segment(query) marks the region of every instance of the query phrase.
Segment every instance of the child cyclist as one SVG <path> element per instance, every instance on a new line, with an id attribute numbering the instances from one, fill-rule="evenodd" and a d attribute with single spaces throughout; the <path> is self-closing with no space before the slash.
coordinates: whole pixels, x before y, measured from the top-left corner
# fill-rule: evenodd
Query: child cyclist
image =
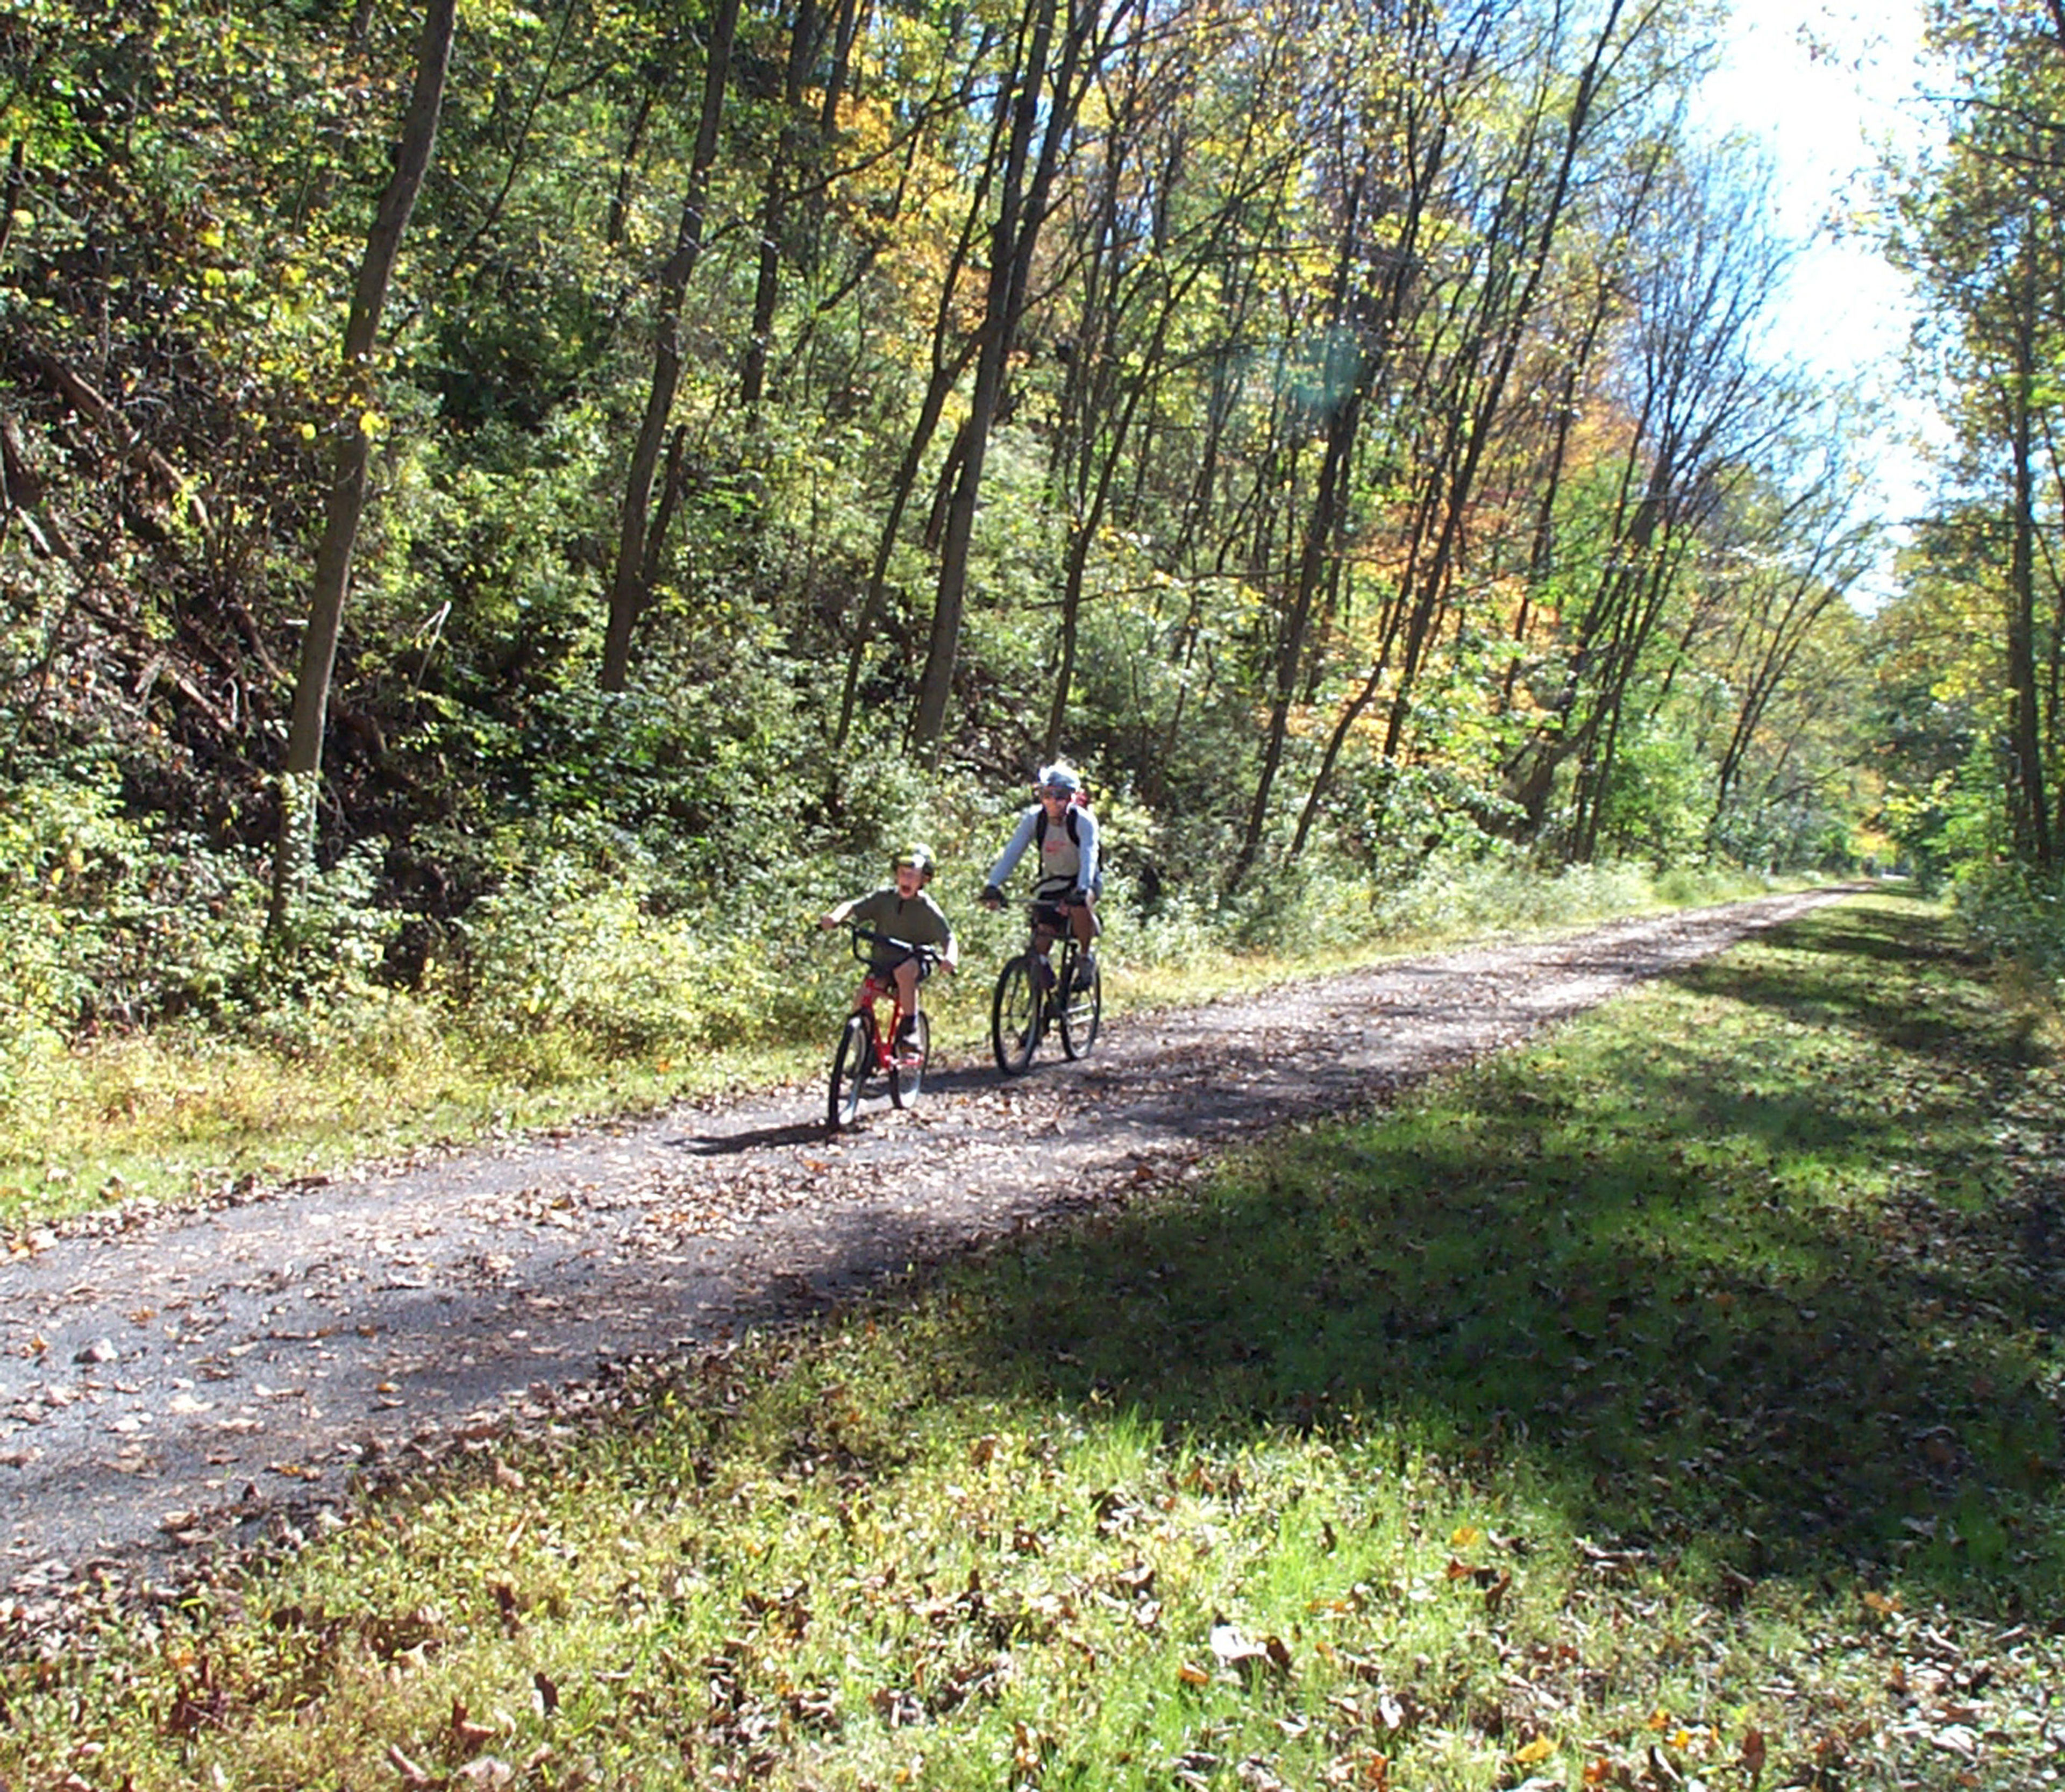
<path id="1" fill-rule="evenodd" d="M 866 926 L 890 940 L 904 942 L 901 946 L 876 940 L 871 951 L 870 975 L 894 979 L 902 1012 L 907 1017 L 916 1012 L 918 986 L 930 967 L 913 949 L 922 946 L 936 948 L 940 963 L 951 973 L 957 965 L 958 949 L 951 926 L 936 902 L 924 891 L 933 874 L 934 860 L 929 847 L 915 843 L 899 852 L 892 861 L 893 884 L 837 905 L 818 919 L 820 927 L 827 929 L 850 923 Z M 857 1011 L 867 1005 L 858 989 L 853 1005 Z"/>
<path id="2" fill-rule="evenodd" d="M 1037 845 L 1040 858 L 1033 894 L 1036 935 L 1069 927 L 1081 947 L 1077 981 L 1086 987 L 1096 973 L 1091 945 L 1101 928 L 1093 908 L 1099 882 L 1097 827 L 1093 814 L 1081 800 L 1082 779 L 1072 766 L 1059 761 L 1040 769 L 1034 785 L 1037 801 L 1023 812 L 1001 856 L 989 870 L 980 900 L 992 910 L 1004 903 L 1002 886 L 1028 847 Z"/>

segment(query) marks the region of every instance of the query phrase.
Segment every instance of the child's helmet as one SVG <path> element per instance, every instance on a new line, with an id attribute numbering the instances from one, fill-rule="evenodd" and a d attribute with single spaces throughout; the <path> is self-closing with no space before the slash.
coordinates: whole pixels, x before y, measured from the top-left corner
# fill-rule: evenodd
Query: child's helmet
<path id="1" fill-rule="evenodd" d="M 908 866 L 915 869 L 923 880 L 929 881 L 933 873 L 935 862 L 931 849 L 925 844 L 914 843 L 900 850 L 892 860 L 892 871 Z"/>
<path id="2" fill-rule="evenodd" d="M 1043 792 L 1073 797 L 1081 790 L 1081 779 L 1077 771 L 1065 761 L 1058 761 L 1040 769 L 1036 779 L 1037 787 Z"/>

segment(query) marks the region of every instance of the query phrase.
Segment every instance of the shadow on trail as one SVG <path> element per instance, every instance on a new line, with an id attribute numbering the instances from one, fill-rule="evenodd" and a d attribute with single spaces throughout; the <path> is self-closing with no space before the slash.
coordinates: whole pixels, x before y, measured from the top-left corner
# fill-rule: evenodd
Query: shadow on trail
<path id="1" fill-rule="evenodd" d="M 767 1148 L 803 1147 L 834 1140 L 842 1135 L 828 1127 L 823 1084 L 805 1085 L 798 1092 L 794 1104 L 799 1118 L 792 1122 L 730 1131 L 685 1132 L 670 1143 L 697 1158 L 742 1155 Z M 863 1132 L 904 1112 L 922 1121 L 927 1102 L 952 1094 L 1000 1087 L 1004 1082 L 993 1066 L 987 1063 L 927 1069 L 922 1093 L 903 1110 L 896 1110 L 883 1084 L 871 1082 L 865 1090 L 856 1129 Z"/>
<path id="2" fill-rule="evenodd" d="M 803 1146 L 822 1141 L 831 1135 L 822 1115 L 813 1120 L 751 1129 L 728 1133 L 686 1134 L 672 1143 L 693 1156 L 710 1157 L 746 1154 L 764 1149 Z"/>
<path id="3" fill-rule="evenodd" d="M 1954 1604 L 2041 1614 L 2065 1596 L 2055 1381 L 2065 1318 L 2065 1178 L 2019 1175 L 1997 1120 L 2019 1096 L 2024 1051 L 1982 1001 L 1889 974 L 1911 920 L 1845 911 L 1792 927 L 1773 944 L 1826 965 L 1802 984 L 1752 963 L 1701 967 L 1680 980 L 1705 993 L 1784 1006 L 1810 1024 L 1783 1030 L 1715 1025 L 1675 1046 L 1624 1031 L 1580 1029 L 1471 1074 L 1468 1102 L 1408 1108 L 1340 1135 L 1291 1140 L 1198 1203 L 1154 1203 L 980 1264 L 960 1345 L 972 1375 L 997 1392 L 1127 1407 L 1209 1450 L 1231 1449 L 1287 1429 L 1395 1432 L 1490 1480 L 1517 1466 L 1593 1539 L 1756 1575 L 1865 1572 Z M 1918 916 L 1919 955 L 1938 953 Z"/>

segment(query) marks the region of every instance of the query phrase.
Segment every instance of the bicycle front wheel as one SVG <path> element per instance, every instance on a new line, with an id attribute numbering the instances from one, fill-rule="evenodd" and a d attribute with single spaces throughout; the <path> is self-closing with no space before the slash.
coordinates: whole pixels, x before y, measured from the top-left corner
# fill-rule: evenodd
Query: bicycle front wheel
<path id="1" fill-rule="evenodd" d="M 1071 952 L 1063 970 L 1068 983 L 1061 994 L 1060 1035 L 1065 1056 L 1071 1061 L 1087 1055 L 1095 1042 L 1101 1023 L 1101 967 L 1093 960 L 1089 963 L 1087 980 L 1082 978 L 1083 962 L 1078 953 Z"/>
<path id="2" fill-rule="evenodd" d="M 893 1104 L 900 1110 L 915 1100 L 919 1094 L 929 1056 L 929 1025 L 926 1016 L 921 1012 L 908 1017 L 893 1048 L 893 1067 L 890 1080 L 890 1092 Z"/>
<path id="3" fill-rule="evenodd" d="M 992 1005 L 992 1041 L 994 1056 L 1000 1070 L 1007 1075 L 1020 1074 L 1029 1068 L 1039 1038 L 1041 998 L 1028 957 L 1024 954 L 1008 961 L 998 976 Z"/>
<path id="4" fill-rule="evenodd" d="M 848 1016 L 835 1052 L 830 1077 L 827 1115 L 830 1129 L 835 1131 L 854 1123 L 858 1114 L 864 1085 L 875 1062 L 874 1029 L 868 1016 L 858 1013 Z"/>

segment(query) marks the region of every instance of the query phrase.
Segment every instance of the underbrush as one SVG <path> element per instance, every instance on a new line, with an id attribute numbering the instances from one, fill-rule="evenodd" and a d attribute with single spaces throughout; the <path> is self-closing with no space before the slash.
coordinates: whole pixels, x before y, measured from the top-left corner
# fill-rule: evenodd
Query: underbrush
<path id="1" fill-rule="evenodd" d="M 2023 1786 L 2065 1773 L 2065 1543 L 2055 1308 L 2043 1274 L 2059 1067 L 2016 1030 L 1933 910 L 1879 898 L 1825 910 L 1353 1124 L 1313 1129 L 1013 1240 L 814 1328 L 637 1368 L 601 1402 L 616 1418 L 530 1441 L 483 1437 L 445 1474 L 372 1491 L 359 1521 L 289 1559 L 133 1620 L 10 1657 L 0 1778 L 148 1791 L 208 1783 L 252 1792 L 310 1784 L 803 1788 L 1520 1788 Z"/>
<path id="2" fill-rule="evenodd" d="M 1995 958 L 2018 966 L 2024 977 L 2043 981 L 2055 988 L 2065 985 L 2065 875 L 2045 876 L 2021 864 L 1997 859 L 1970 862 L 1958 873 L 1951 887 L 1955 908 L 1974 940 Z"/>

